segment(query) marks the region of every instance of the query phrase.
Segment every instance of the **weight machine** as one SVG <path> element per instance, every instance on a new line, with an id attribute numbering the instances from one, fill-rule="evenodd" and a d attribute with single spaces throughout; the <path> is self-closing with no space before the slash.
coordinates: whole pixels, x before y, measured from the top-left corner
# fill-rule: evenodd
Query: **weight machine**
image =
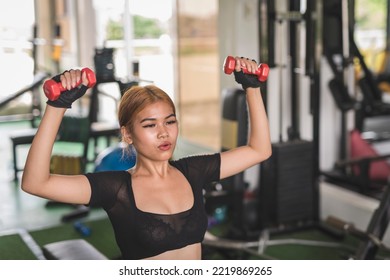
<path id="1" fill-rule="evenodd" d="M 323 171 L 324 178 L 328 181 L 365 195 L 380 199 L 387 182 L 377 176 L 372 176 L 371 169 L 386 165 L 385 161 L 390 155 L 379 155 L 371 146 L 372 142 L 385 139 L 379 131 L 368 131 L 365 123 L 370 119 L 380 116 L 390 115 L 390 105 L 383 102 L 380 90 L 373 74 L 367 66 L 354 38 L 354 1 L 343 0 L 345 1 L 327 1 L 324 10 L 324 23 L 329 27 L 324 33 L 324 55 L 331 69 L 334 76 L 329 83 L 329 88 L 336 105 L 340 112 L 341 118 L 339 145 L 339 156 L 332 170 Z M 351 80 L 351 76 L 355 76 L 353 72 L 356 63 L 361 67 L 361 75 L 357 79 L 356 87 Z M 354 128 L 348 128 L 348 121 L 347 114 L 354 113 Z M 357 93 L 361 93 L 360 99 Z M 359 137 L 355 137 L 358 132 Z M 355 145 L 359 149 L 354 149 Z"/>
<path id="2" fill-rule="evenodd" d="M 271 258 L 264 253 L 269 246 L 277 245 L 292 244 L 346 249 L 352 258 L 363 259 L 375 258 L 379 248 L 386 249 L 381 240 L 389 222 L 389 194 L 383 199 L 372 217 L 370 224 L 365 232 L 361 231 L 362 243 L 358 249 L 348 246 L 342 242 L 346 235 L 351 233 L 332 223 L 336 218 L 321 221 L 319 215 L 319 180 L 320 176 L 319 159 L 320 95 L 320 61 L 322 54 L 321 44 L 322 34 L 322 1 L 307 1 L 306 13 L 300 14 L 300 1 L 290 0 L 287 13 L 277 13 L 275 7 L 275 1 L 259 1 L 261 61 L 267 63 L 271 68 L 275 67 L 281 71 L 288 67 L 291 79 L 291 126 L 288 130 L 288 140 L 284 142 L 281 135 L 281 141 L 273 144 L 273 156 L 261 165 L 260 185 L 256 203 L 248 203 L 244 198 L 246 185 L 243 174 L 238 174 L 229 180 L 229 188 L 224 188 L 227 182 L 220 182 L 225 193 L 232 193 L 227 201 L 233 208 L 232 222 L 230 230 L 226 236 L 217 236 L 208 231 L 203 244 L 229 256 L 230 250 L 263 258 Z M 298 25 L 306 22 L 306 48 L 305 73 L 310 81 L 310 111 L 312 115 L 312 140 L 307 141 L 301 140 L 299 130 L 299 77 L 301 73 L 297 71 L 300 65 L 296 55 L 299 51 L 299 45 L 296 37 Z M 275 51 L 275 35 L 282 22 L 289 23 L 290 44 L 279 42 L 279 46 L 289 46 L 289 52 L 291 56 L 291 64 L 275 59 L 277 55 Z M 335 242 L 328 242 L 317 240 L 287 239 L 272 240 L 271 236 L 275 236 L 309 229 L 317 229 L 336 240 Z M 234 113 L 238 122 L 237 135 L 239 144 L 244 141 L 246 116 L 242 109 L 244 105 L 238 94 L 230 93 L 228 102 L 234 105 L 235 110 L 242 111 Z M 233 119 L 224 114 L 223 117 Z M 262 93 L 267 94 L 263 88 Z"/>

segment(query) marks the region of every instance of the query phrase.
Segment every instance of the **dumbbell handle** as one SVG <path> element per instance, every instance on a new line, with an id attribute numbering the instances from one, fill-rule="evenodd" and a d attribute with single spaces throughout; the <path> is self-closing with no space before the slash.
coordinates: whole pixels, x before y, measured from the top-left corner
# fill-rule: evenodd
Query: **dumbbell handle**
<path id="1" fill-rule="evenodd" d="M 48 99 L 52 101 L 58 99 L 61 93 L 62 92 L 67 90 L 68 89 L 64 88 L 61 82 L 57 82 L 52 79 L 45 81 L 43 88 L 45 94 Z M 88 83 L 87 87 L 91 88 L 92 87 L 96 84 L 96 77 L 94 73 L 91 69 L 87 68 L 83 68 L 81 71 L 83 75 L 84 71 L 87 75 Z M 82 84 L 82 79 L 80 79 L 76 84 L 74 88 L 78 87 Z"/>
<path id="2" fill-rule="evenodd" d="M 255 73 L 251 72 L 248 71 L 247 68 L 242 67 L 242 71 L 247 74 L 252 74 L 258 76 L 259 81 L 263 82 L 267 80 L 269 72 L 269 67 L 267 64 L 261 63 L 256 70 Z M 227 56 L 225 59 L 223 69 L 225 74 L 229 74 L 230 75 L 235 69 L 236 61 L 234 57 L 232 56 Z"/>

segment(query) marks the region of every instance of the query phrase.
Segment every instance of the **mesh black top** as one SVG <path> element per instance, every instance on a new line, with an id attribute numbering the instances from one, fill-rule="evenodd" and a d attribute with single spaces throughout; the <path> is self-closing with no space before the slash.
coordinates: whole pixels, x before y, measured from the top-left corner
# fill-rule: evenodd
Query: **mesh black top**
<path id="1" fill-rule="evenodd" d="M 117 243 L 121 251 L 123 259 L 142 259 L 158 255 L 166 251 L 182 248 L 188 245 L 202 242 L 208 223 L 204 206 L 202 189 L 210 183 L 219 180 L 220 174 L 220 153 L 210 155 L 204 155 L 187 157 L 176 161 L 171 161 L 170 164 L 178 169 L 186 178 L 191 186 L 194 197 L 194 204 L 190 209 L 176 214 L 166 214 L 150 213 L 139 210 L 136 206 L 131 181 L 131 174 L 126 171 L 108 171 L 86 174 L 91 186 L 92 193 L 89 205 L 93 207 L 103 207 L 107 213 L 113 226 Z"/>

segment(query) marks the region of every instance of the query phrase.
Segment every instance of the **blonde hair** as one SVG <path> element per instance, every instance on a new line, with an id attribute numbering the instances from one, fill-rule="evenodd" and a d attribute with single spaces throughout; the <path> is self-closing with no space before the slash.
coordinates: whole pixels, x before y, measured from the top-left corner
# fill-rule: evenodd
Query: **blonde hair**
<path id="1" fill-rule="evenodd" d="M 133 86 L 124 92 L 119 105 L 118 114 L 118 118 L 120 127 L 125 127 L 127 131 L 132 132 L 133 127 L 135 118 L 138 113 L 142 111 L 145 107 L 149 105 L 160 101 L 165 102 L 171 106 L 174 114 L 176 114 L 175 106 L 172 100 L 166 92 L 159 88 L 153 85 L 149 85 L 145 86 Z"/>

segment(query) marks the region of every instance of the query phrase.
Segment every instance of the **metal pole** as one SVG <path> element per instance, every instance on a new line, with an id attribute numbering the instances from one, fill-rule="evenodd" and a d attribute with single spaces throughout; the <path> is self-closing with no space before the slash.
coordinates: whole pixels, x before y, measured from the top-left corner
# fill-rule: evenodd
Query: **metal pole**
<path id="1" fill-rule="evenodd" d="M 309 39 L 312 43 L 310 54 L 310 56 L 307 61 L 308 70 L 308 74 L 310 78 L 310 98 L 311 110 L 313 117 L 313 182 L 315 195 L 314 198 L 315 199 L 314 203 L 316 211 L 316 217 L 318 220 L 320 215 L 319 210 L 319 182 L 320 170 L 319 166 L 320 128 L 320 101 L 321 97 L 320 78 L 320 72 L 322 53 L 323 55 L 322 46 L 322 36 L 323 26 L 322 22 L 323 20 L 322 15 L 323 11 L 322 0 L 311 1 L 307 0 L 307 20 L 306 24 L 310 27 L 307 34 L 310 39 Z"/>
<path id="2" fill-rule="evenodd" d="M 124 45 L 126 64 L 126 70 L 127 76 L 132 76 L 133 71 L 133 67 L 132 62 L 134 54 L 133 53 L 133 46 L 132 42 L 133 38 L 133 25 L 132 16 L 130 10 L 131 9 L 130 4 L 130 0 L 125 0 L 124 5 L 124 20 L 123 24 L 124 28 L 124 37 L 125 45 Z"/>
<path id="3" fill-rule="evenodd" d="M 387 3 L 387 10 L 386 27 L 386 52 L 389 52 L 390 50 L 390 1 L 388 0 Z"/>
<path id="4" fill-rule="evenodd" d="M 293 19 L 294 17 L 289 16 L 289 44 L 291 63 L 290 71 L 291 83 L 291 127 L 289 128 L 288 139 L 291 140 L 300 139 L 299 116 L 299 79 L 300 75 L 296 72 L 299 67 L 299 39 L 298 37 L 299 23 L 302 19 L 302 15 L 300 13 L 300 0 L 290 0 L 289 12 L 292 16 L 298 14 L 298 21 Z"/>

